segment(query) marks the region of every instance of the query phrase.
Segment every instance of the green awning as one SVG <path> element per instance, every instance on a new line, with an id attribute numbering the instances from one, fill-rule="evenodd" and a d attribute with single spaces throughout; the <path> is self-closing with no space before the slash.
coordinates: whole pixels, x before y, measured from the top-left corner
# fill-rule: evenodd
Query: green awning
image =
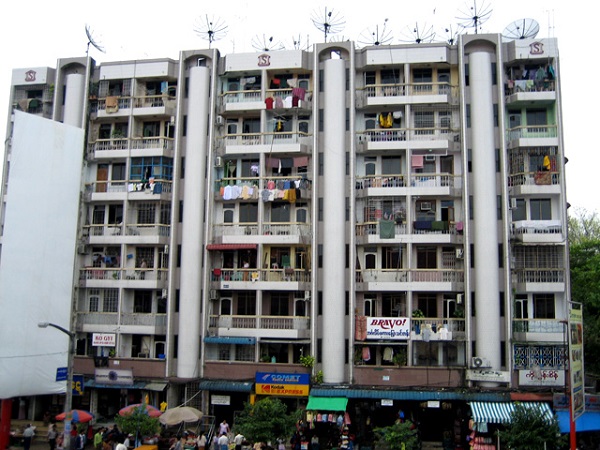
<path id="1" fill-rule="evenodd" d="M 348 401 L 348 399 L 344 397 L 315 397 L 309 396 L 309 400 L 306 408 L 307 410 L 322 411 L 345 411 Z"/>

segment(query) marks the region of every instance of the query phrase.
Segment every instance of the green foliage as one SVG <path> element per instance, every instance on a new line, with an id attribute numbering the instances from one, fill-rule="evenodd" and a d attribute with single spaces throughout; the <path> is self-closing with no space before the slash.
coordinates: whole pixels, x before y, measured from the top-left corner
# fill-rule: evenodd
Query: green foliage
<path id="1" fill-rule="evenodd" d="M 407 420 L 404 422 L 397 422 L 393 425 L 387 427 L 375 428 L 374 431 L 377 437 L 377 442 L 375 447 L 379 449 L 396 450 L 416 450 L 420 449 L 420 440 L 418 436 L 418 430 L 413 422 Z"/>
<path id="2" fill-rule="evenodd" d="M 314 356 L 310 355 L 300 355 L 299 360 L 300 364 L 304 366 L 304 367 L 311 368 L 314 366 L 316 359 Z"/>
<path id="3" fill-rule="evenodd" d="M 568 225 L 569 241 L 570 245 L 580 244 L 586 241 L 600 240 L 600 218 L 597 212 L 590 212 L 584 209 L 578 209 L 573 214 L 569 214 L 568 221 Z"/>
<path id="4" fill-rule="evenodd" d="M 251 442 L 270 442 L 275 443 L 278 438 L 288 440 L 295 430 L 295 424 L 301 417 L 301 411 L 298 410 L 288 413 L 286 405 L 277 398 L 273 398 L 267 397 L 257 402 L 253 405 L 246 403 L 244 409 L 236 419 L 236 433 L 239 432 Z"/>
<path id="5" fill-rule="evenodd" d="M 415 318 L 423 318 L 424 316 L 424 315 L 423 311 L 419 309 L 416 309 L 412 311 L 412 317 Z"/>
<path id="6" fill-rule="evenodd" d="M 160 423 L 158 418 L 149 417 L 143 405 L 133 410 L 132 414 L 125 416 L 115 415 L 115 422 L 123 433 L 132 434 L 135 436 L 138 431 L 141 436 L 152 436 L 160 432 Z"/>
<path id="7" fill-rule="evenodd" d="M 392 360 L 394 364 L 400 367 L 406 366 L 407 362 L 407 349 L 405 348 L 397 348 L 399 349 L 395 349 L 395 352 Z"/>
<path id="8" fill-rule="evenodd" d="M 550 424 L 539 411 L 517 404 L 511 416 L 511 423 L 506 425 L 505 430 L 497 432 L 499 433 L 502 448 L 507 448 L 523 450 L 538 450 L 547 448 L 548 450 L 562 448 L 566 442 L 566 436 L 561 436 L 558 421 L 555 416 Z"/>
<path id="9" fill-rule="evenodd" d="M 324 379 L 324 375 L 322 370 L 318 370 L 314 376 L 313 374 L 312 381 L 315 384 L 319 384 L 323 383 Z"/>

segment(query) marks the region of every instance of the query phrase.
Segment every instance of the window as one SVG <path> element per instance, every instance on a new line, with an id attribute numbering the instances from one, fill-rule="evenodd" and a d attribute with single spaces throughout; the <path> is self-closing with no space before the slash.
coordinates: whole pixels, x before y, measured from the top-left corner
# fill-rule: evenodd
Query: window
<path id="1" fill-rule="evenodd" d="M 414 125 L 416 129 L 416 134 L 433 134 L 433 129 L 426 130 L 422 129 L 429 128 L 433 128 L 435 125 L 434 119 L 434 115 L 433 111 L 416 111 L 414 115 Z"/>
<path id="2" fill-rule="evenodd" d="M 437 317 L 437 309 L 436 294 L 418 294 L 417 304 L 419 309 L 423 311 L 425 317 Z"/>
<path id="3" fill-rule="evenodd" d="M 281 294 L 273 293 L 271 294 L 270 309 L 270 315 L 275 316 L 289 316 L 289 297 L 287 293 Z"/>
<path id="4" fill-rule="evenodd" d="M 530 220 L 551 220 L 551 204 L 550 199 L 530 199 Z"/>
<path id="5" fill-rule="evenodd" d="M 512 220 L 515 221 L 519 221 L 526 220 L 526 203 L 524 199 L 515 199 L 516 201 L 516 208 L 512 209 Z"/>
<path id="6" fill-rule="evenodd" d="M 118 289 L 104 289 L 103 308 L 103 312 L 118 312 Z"/>
<path id="7" fill-rule="evenodd" d="M 382 258 L 383 256 L 382 267 L 384 269 L 398 269 L 402 268 L 401 249 L 397 246 L 392 247 L 382 247 Z"/>
<path id="8" fill-rule="evenodd" d="M 156 203 L 139 203 L 137 206 L 137 224 L 155 224 Z"/>
<path id="9" fill-rule="evenodd" d="M 385 70 L 381 70 L 381 84 L 395 84 L 399 83 L 400 79 L 400 71 L 397 69 L 389 69 Z"/>
<path id="10" fill-rule="evenodd" d="M 235 205 L 233 204 L 224 204 L 223 207 L 223 222 L 226 223 L 233 223 L 234 219 L 234 215 Z"/>
<path id="11" fill-rule="evenodd" d="M 370 72 L 365 72 L 364 75 L 365 86 L 374 85 L 376 84 L 376 72 L 372 71 L 368 71 Z"/>
<path id="12" fill-rule="evenodd" d="M 383 294 L 381 303 L 382 313 L 383 317 L 406 317 L 406 301 L 404 293 L 390 293 L 388 294 Z"/>
<path id="13" fill-rule="evenodd" d="M 437 255 L 435 247 L 431 247 L 419 246 L 417 249 L 417 268 L 422 269 L 432 269 L 437 268 Z"/>
<path id="14" fill-rule="evenodd" d="M 534 318 L 543 319 L 555 319 L 555 309 L 554 294 L 533 294 L 534 314 Z"/>
<path id="15" fill-rule="evenodd" d="M 159 179 L 172 180 L 173 170 L 173 162 L 172 158 L 155 156 L 157 157 L 137 157 L 131 159 L 130 176 L 130 180 L 147 180 L 153 177 Z"/>
<path id="16" fill-rule="evenodd" d="M 521 115 L 520 111 L 516 110 L 509 110 L 508 115 L 509 113 L 509 123 L 508 125 L 510 129 L 515 128 L 521 126 Z"/>
<path id="17" fill-rule="evenodd" d="M 89 304 L 88 311 L 91 312 L 98 312 L 99 310 L 99 302 L 100 290 L 98 289 L 90 289 L 89 292 Z"/>
<path id="18" fill-rule="evenodd" d="M 256 303 L 255 292 L 240 292 L 237 297 L 237 315 L 256 315 Z"/>
<path id="19" fill-rule="evenodd" d="M 290 205 L 287 203 L 273 203 L 271 206 L 271 222 L 290 223 Z"/>
<path id="20" fill-rule="evenodd" d="M 383 156 L 381 163 L 382 168 L 381 173 L 384 175 L 398 175 L 402 174 L 401 162 L 401 158 L 398 156 Z"/>
<path id="21" fill-rule="evenodd" d="M 246 223 L 256 223 L 258 215 L 258 204 L 240 204 L 239 213 L 239 222 Z"/>
<path id="22" fill-rule="evenodd" d="M 433 78 L 432 77 L 432 69 L 430 68 L 423 68 L 421 69 L 413 69 L 413 82 L 416 83 L 432 83 Z"/>
<path id="23" fill-rule="evenodd" d="M 152 311 L 152 295 L 151 291 L 144 291 L 136 290 L 134 293 L 134 301 L 133 312 L 136 313 L 150 314 Z"/>
<path id="24" fill-rule="evenodd" d="M 154 268 L 154 248 L 150 247 L 136 247 L 136 267 L 141 267 L 143 262 L 145 262 L 147 268 Z"/>
<path id="25" fill-rule="evenodd" d="M 540 109 L 528 109 L 526 114 L 527 120 L 527 126 L 547 125 L 547 117 L 546 110 Z"/>

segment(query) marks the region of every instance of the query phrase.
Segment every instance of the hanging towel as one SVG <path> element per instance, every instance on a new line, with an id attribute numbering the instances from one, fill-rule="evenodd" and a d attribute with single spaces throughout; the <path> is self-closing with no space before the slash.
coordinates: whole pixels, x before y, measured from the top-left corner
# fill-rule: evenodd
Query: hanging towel
<path id="1" fill-rule="evenodd" d="M 369 347 L 363 347 L 362 352 L 362 360 L 364 361 L 368 361 L 371 359 L 370 356 L 370 351 Z"/>
<path id="2" fill-rule="evenodd" d="M 412 168 L 423 168 L 424 164 L 424 159 L 423 155 L 412 155 L 411 160 L 411 164 Z"/>
<path id="3" fill-rule="evenodd" d="M 367 334 L 367 317 L 365 316 L 359 316 L 357 315 L 355 319 L 355 339 L 359 341 L 363 341 L 366 340 Z"/>
<path id="4" fill-rule="evenodd" d="M 383 239 L 391 239 L 395 238 L 395 223 L 394 221 L 386 220 L 381 220 L 379 221 L 380 231 L 380 238 Z"/>

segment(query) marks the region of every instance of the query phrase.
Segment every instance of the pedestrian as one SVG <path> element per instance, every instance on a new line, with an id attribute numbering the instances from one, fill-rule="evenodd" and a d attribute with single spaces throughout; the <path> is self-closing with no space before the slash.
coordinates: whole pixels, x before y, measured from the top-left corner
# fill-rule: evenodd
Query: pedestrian
<path id="1" fill-rule="evenodd" d="M 222 433 L 218 440 L 219 448 L 219 450 L 228 450 L 229 440 L 226 433 Z"/>
<path id="2" fill-rule="evenodd" d="M 197 440 L 197 446 L 198 450 L 205 450 L 206 446 L 206 436 L 203 432 L 200 437 Z"/>
<path id="3" fill-rule="evenodd" d="M 118 442 L 115 447 L 115 450 L 128 450 L 124 443 L 123 444 L 123 439 L 120 439 L 116 442 Z"/>
<path id="4" fill-rule="evenodd" d="M 102 450 L 103 432 L 104 434 L 105 428 L 101 426 L 95 434 L 93 440 L 94 450 Z"/>
<path id="5" fill-rule="evenodd" d="M 86 442 L 86 435 L 82 428 L 79 433 L 76 439 L 76 450 L 84 450 Z"/>
<path id="6" fill-rule="evenodd" d="M 245 439 L 243 435 L 242 434 L 238 432 L 236 436 L 234 438 L 235 450 L 241 450 L 242 448 L 242 444 Z"/>
<path id="7" fill-rule="evenodd" d="M 131 443 L 131 438 L 133 438 L 133 436 L 132 434 L 128 434 L 125 439 L 123 443 L 128 450 L 131 448 L 133 448 L 133 446 Z"/>
<path id="8" fill-rule="evenodd" d="M 230 433 L 230 429 L 229 425 L 225 419 L 224 419 L 220 425 L 219 426 L 219 435 L 222 435 L 223 433 L 228 434 Z"/>
<path id="9" fill-rule="evenodd" d="M 216 433 L 213 437 L 212 444 L 212 450 L 219 450 L 219 446 L 218 441 L 219 438 L 217 434 Z"/>
<path id="10" fill-rule="evenodd" d="M 56 442 L 58 434 L 56 427 L 56 424 L 51 424 L 49 427 L 47 435 L 48 442 L 49 444 L 50 450 L 55 450 L 56 448 Z"/>
<path id="11" fill-rule="evenodd" d="M 34 437 L 35 435 L 35 427 L 30 424 L 28 424 L 23 432 L 23 446 L 24 450 L 30 450 L 31 445 Z"/>

